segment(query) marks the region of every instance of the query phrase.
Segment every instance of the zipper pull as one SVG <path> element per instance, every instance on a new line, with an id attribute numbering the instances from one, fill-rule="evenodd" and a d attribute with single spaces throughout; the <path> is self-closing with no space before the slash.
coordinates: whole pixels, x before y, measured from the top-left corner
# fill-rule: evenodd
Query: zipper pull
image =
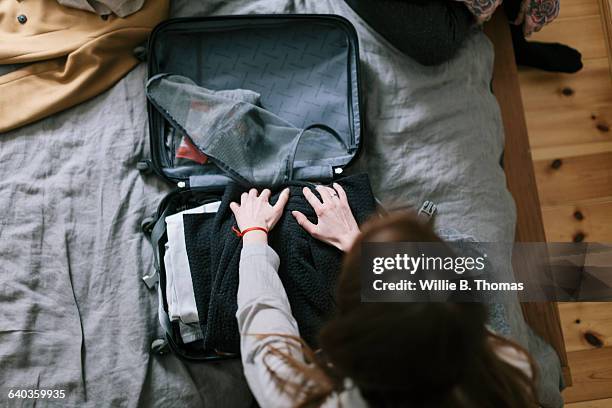
<path id="1" fill-rule="evenodd" d="M 432 202 L 428 200 L 422 204 L 422 205 L 418 212 L 417 217 L 421 219 L 426 223 L 428 223 L 432 222 L 437 211 L 437 205 Z"/>
<path id="2" fill-rule="evenodd" d="M 143 46 L 138 46 L 133 49 L 133 54 L 135 58 L 142 62 L 146 62 L 147 60 L 148 55 L 147 49 Z"/>

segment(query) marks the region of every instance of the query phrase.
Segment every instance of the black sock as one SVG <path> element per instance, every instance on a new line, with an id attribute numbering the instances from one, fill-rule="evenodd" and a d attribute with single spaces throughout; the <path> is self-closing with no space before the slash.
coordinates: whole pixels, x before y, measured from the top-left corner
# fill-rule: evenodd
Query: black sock
<path id="1" fill-rule="evenodd" d="M 522 27 L 511 25 L 511 29 L 516 61 L 517 65 L 527 66 L 553 72 L 574 73 L 578 71 L 582 68 L 581 54 L 576 50 L 568 46 L 562 44 L 556 43 L 528 42 L 525 38 L 522 31 Z"/>

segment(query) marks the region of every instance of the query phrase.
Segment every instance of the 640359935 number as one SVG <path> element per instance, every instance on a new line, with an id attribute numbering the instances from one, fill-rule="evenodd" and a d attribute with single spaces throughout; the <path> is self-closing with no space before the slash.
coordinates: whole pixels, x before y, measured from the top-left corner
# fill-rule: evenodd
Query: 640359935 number
<path id="1" fill-rule="evenodd" d="M 62 399 L 66 397 L 65 390 L 41 389 L 10 389 L 7 396 L 10 399 Z"/>

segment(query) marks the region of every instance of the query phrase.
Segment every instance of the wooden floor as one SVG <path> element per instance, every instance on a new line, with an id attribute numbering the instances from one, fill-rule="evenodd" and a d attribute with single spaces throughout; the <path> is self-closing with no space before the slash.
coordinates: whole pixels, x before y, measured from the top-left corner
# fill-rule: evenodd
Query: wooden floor
<path id="1" fill-rule="evenodd" d="M 599 0 L 562 0 L 561 14 L 555 22 L 532 37 L 536 40 L 565 43 L 578 49 L 583 55 L 584 69 L 580 72 L 572 75 L 548 73 L 529 69 L 520 69 L 521 88 L 547 239 L 550 243 L 575 241 L 612 242 L 612 81 Z M 567 303 L 560 305 L 561 320 L 574 384 L 563 393 L 569 408 L 612 408 L 612 303 Z"/>

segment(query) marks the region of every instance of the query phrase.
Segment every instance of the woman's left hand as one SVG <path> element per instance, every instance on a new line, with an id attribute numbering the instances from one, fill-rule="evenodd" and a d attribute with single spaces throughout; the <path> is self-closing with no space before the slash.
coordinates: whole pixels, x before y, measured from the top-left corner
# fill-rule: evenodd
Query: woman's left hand
<path id="1" fill-rule="evenodd" d="M 315 196 L 309 188 L 304 187 L 303 192 L 306 199 L 313 208 L 318 218 L 318 223 L 313 225 L 303 213 L 294 210 L 292 214 L 300 226 L 315 238 L 321 241 L 336 247 L 341 251 L 346 252 L 350 249 L 360 233 L 358 225 L 352 213 L 346 193 L 342 187 L 338 184 L 334 183 L 332 188 L 321 186 L 316 188 L 322 198 L 322 202 Z"/>
<path id="2" fill-rule="evenodd" d="M 257 189 L 252 189 L 247 193 L 242 194 L 240 204 L 234 202 L 230 203 L 230 208 L 234 214 L 236 219 L 238 228 L 242 231 L 248 228 L 257 227 L 262 227 L 269 231 L 274 227 L 282 215 L 283 210 L 289 199 L 289 190 L 287 187 L 280 195 L 274 207 L 269 202 L 271 191 L 265 188 L 259 195 Z M 244 242 L 263 241 L 267 241 L 266 234 L 262 231 L 253 231 L 243 235 Z"/>

